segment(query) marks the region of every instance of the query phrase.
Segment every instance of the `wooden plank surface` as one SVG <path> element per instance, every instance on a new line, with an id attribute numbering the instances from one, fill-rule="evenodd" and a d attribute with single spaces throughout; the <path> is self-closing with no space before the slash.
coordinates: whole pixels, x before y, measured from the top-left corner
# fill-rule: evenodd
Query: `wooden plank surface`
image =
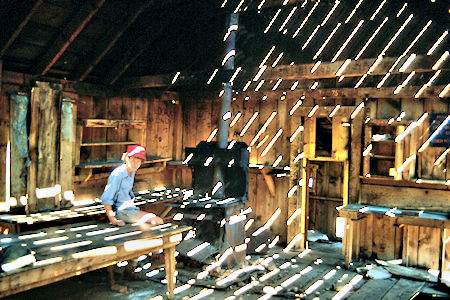
<path id="1" fill-rule="evenodd" d="M 450 203 L 448 200 L 449 192 L 446 190 L 428 189 L 424 189 L 409 187 L 403 187 L 383 185 L 383 186 L 379 185 L 361 184 L 361 203 L 371 204 L 369 205 L 389 206 L 394 205 L 399 208 L 440 210 L 449 211 L 450 209 Z"/>
<path id="2" fill-rule="evenodd" d="M 386 293 L 382 299 L 382 300 L 399 299 L 411 299 L 414 295 L 418 293 L 425 284 L 425 282 L 415 281 L 409 280 L 402 278 L 400 278 L 394 286 L 392 286 L 390 290 Z"/>
<path id="3" fill-rule="evenodd" d="M 61 119 L 60 150 L 60 172 L 59 181 L 61 186 L 62 196 L 61 203 L 55 203 L 57 208 L 64 207 L 70 205 L 70 198 L 66 198 L 65 193 L 71 191 L 73 196 L 73 180 L 74 170 L 73 157 L 75 154 L 75 143 L 76 129 L 75 125 L 76 115 L 76 110 L 74 111 L 75 106 L 73 102 L 75 99 L 68 101 L 64 100 L 67 98 L 62 97 L 61 110 Z"/>
<path id="4" fill-rule="evenodd" d="M 60 129 L 59 124 L 59 111 L 58 107 L 59 99 L 59 91 L 56 90 L 50 87 L 48 83 L 38 84 L 40 90 L 39 105 L 38 147 L 37 182 L 37 188 L 45 188 L 54 187 L 57 182 L 57 177 L 59 156 L 57 152 L 57 133 Z M 37 200 L 37 211 L 52 209 L 55 209 L 55 198 L 43 198 Z"/>
<path id="5" fill-rule="evenodd" d="M 28 156 L 27 114 L 29 101 L 28 96 L 20 94 L 10 94 L 10 116 L 11 120 L 10 133 L 10 161 L 11 165 L 10 170 L 10 196 L 13 197 L 20 203 L 20 197 L 25 197 L 27 190 L 26 174 L 27 174 L 26 168 L 26 163 Z"/>
<path id="6" fill-rule="evenodd" d="M 428 268 L 434 270 L 440 270 L 440 260 L 441 242 L 442 240 L 441 235 L 442 229 L 438 228 L 423 227 L 419 227 L 418 252 L 418 266 Z"/>
<path id="7" fill-rule="evenodd" d="M 389 279 L 369 280 L 357 290 L 352 292 L 346 299 L 351 300 L 373 300 L 382 299 L 385 294 L 397 283 L 396 279 L 391 278 Z M 399 299 L 401 298 L 396 298 Z"/>
<path id="8" fill-rule="evenodd" d="M 37 200 L 35 191 L 37 186 L 37 174 L 38 152 L 38 137 L 39 115 L 39 98 L 40 88 L 34 87 L 31 92 L 30 125 L 29 142 L 29 146 L 30 164 L 28 169 L 27 178 L 27 189 L 28 195 L 27 212 L 35 212 L 37 209 Z"/>

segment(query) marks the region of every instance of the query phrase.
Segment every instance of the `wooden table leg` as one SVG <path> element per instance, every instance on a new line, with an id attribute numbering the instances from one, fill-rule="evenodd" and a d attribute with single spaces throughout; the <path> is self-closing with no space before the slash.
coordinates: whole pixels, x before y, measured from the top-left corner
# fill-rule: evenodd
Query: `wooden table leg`
<path id="1" fill-rule="evenodd" d="M 176 264 L 175 257 L 175 246 L 171 246 L 173 247 L 166 248 L 164 251 L 165 259 L 165 269 L 166 273 L 167 287 L 168 291 L 167 291 L 169 299 L 173 299 L 174 295 L 174 289 L 176 280 L 175 277 L 175 268 Z"/>

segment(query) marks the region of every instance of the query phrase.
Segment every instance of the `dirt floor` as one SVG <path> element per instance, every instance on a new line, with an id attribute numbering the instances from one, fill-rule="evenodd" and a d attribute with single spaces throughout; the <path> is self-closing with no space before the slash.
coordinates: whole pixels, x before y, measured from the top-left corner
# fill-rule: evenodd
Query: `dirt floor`
<path id="1" fill-rule="evenodd" d="M 282 248 L 275 247 L 263 255 L 248 255 L 244 264 L 229 270 L 215 270 L 202 279 L 202 269 L 200 264 L 193 265 L 186 260 L 177 266 L 177 283 L 175 291 L 175 299 L 243 299 L 247 300 L 260 299 L 371 299 L 393 299 L 397 300 L 408 299 L 449 298 L 449 289 L 441 285 L 398 277 L 383 279 L 368 279 L 364 270 L 369 261 L 362 261 L 350 269 L 344 267 L 340 243 L 310 243 L 311 251 L 284 253 Z M 124 272 L 125 267 L 115 267 L 116 283 L 128 287 L 128 293 L 112 292 L 109 287 L 107 270 L 103 269 L 84 274 L 73 278 L 11 296 L 4 299 L 65 299 L 69 300 L 92 299 L 165 299 L 166 288 L 163 268 L 147 268 L 144 263 L 144 268 L 137 270 L 135 278 L 131 279 Z M 183 261 L 181 257 L 177 261 Z M 137 265 L 142 266 L 142 262 Z"/>

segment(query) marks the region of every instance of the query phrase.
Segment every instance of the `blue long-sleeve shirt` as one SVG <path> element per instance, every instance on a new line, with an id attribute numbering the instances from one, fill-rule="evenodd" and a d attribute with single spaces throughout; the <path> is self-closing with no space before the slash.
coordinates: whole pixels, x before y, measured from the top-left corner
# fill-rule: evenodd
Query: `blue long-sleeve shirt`
<path id="1" fill-rule="evenodd" d="M 133 200 L 135 196 L 132 190 L 133 184 L 134 182 L 135 172 L 131 172 L 129 177 L 127 169 L 125 164 L 122 164 L 114 169 L 111 173 L 108 179 L 108 182 L 103 193 L 101 197 L 102 204 L 112 205 L 116 213 L 118 213 L 125 209 L 138 209 L 134 204 Z"/>

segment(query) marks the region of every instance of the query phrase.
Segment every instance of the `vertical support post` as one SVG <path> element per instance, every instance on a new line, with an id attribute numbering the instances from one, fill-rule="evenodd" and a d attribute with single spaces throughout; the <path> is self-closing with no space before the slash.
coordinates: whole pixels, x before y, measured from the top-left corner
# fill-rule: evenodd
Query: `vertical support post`
<path id="1" fill-rule="evenodd" d="M 0 183 L 2 182 L 6 183 L 0 185 L 0 204 L 2 204 L 2 209 L 6 210 L 8 209 L 9 193 L 9 180 L 8 176 L 9 174 L 8 163 L 8 159 L 9 130 L 7 130 L 8 118 L 7 120 L 8 114 L 7 115 L 8 108 L 4 107 L 3 99 L 4 99 L 2 92 L 2 60 L 0 60 L 0 103 L 3 107 L 0 113 L 0 169 L 2 170 L 0 174 Z"/>
<path id="2" fill-rule="evenodd" d="M 303 159 L 294 162 L 298 155 L 303 154 L 303 131 L 301 131 L 296 138 L 292 140 L 290 147 L 290 182 L 291 184 L 289 188 L 297 187 L 297 191 L 292 197 L 288 198 L 288 209 L 287 240 L 288 245 L 300 232 L 301 228 L 300 224 L 302 211 L 301 210 L 301 186 L 299 186 L 299 182 L 301 178 L 303 169 Z M 297 128 L 300 124 L 301 119 L 293 116 L 291 118 L 291 128 Z"/>
<path id="3" fill-rule="evenodd" d="M 73 199 L 73 190 L 74 162 L 73 157 L 75 154 L 75 146 L 76 126 L 75 122 L 76 118 L 76 106 L 72 95 L 63 95 L 61 106 L 61 124 L 60 147 L 60 172 L 59 181 L 61 186 L 62 196 L 61 203 L 56 201 L 55 205 L 57 209 L 70 206 Z"/>
<path id="4" fill-rule="evenodd" d="M 27 117 L 29 99 L 28 95 L 20 93 L 12 93 L 10 96 L 10 142 L 9 151 L 10 155 L 9 158 L 10 175 L 7 179 L 10 185 L 9 193 L 11 197 L 15 198 L 18 203 L 18 205 L 23 206 L 21 199 L 26 196 L 26 166 L 28 155 Z"/>
<path id="5" fill-rule="evenodd" d="M 165 263 L 166 278 L 167 282 L 168 296 L 169 299 L 173 299 L 174 295 L 174 290 L 176 278 L 175 277 L 175 263 L 176 265 L 175 256 L 175 247 L 174 245 L 164 249 Z"/>
<path id="6" fill-rule="evenodd" d="M 440 263 L 440 281 L 448 286 L 450 286 L 450 228 L 443 228 L 442 231 L 442 255 Z"/>
<path id="7" fill-rule="evenodd" d="M 394 178 L 395 180 L 399 180 L 403 179 L 403 172 L 398 173 L 400 172 L 397 171 L 404 162 L 404 148 L 405 142 L 406 141 L 402 140 L 396 143 L 395 144 L 395 160 L 394 167 L 396 171 L 395 172 Z M 405 130 L 405 126 L 397 126 L 396 131 L 396 136 L 398 136 L 404 132 Z"/>
<path id="8" fill-rule="evenodd" d="M 304 158 L 302 161 L 302 181 L 303 183 L 301 189 L 301 214 L 300 231 L 302 235 L 300 242 L 300 246 L 304 249 L 308 248 L 307 234 L 308 230 L 309 216 L 309 188 L 308 184 L 309 180 L 309 174 L 310 164 L 308 158 Z"/>
<path id="9" fill-rule="evenodd" d="M 222 102 L 220 114 L 218 121 L 218 130 L 217 145 L 219 149 L 226 149 L 228 142 L 229 118 L 224 119 L 224 115 L 230 112 L 232 92 L 232 82 L 227 82 L 223 83 L 224 92 L 222 98 Z M 223 62 L 224 70 L 233 70 L 234 68 L 235 49 L 236 33 L 238 22 L 238 14 L 234 13 L 229 15 L 230 20 L 227 33 L 228 37 L 226 41 L 226 51 L 225 58 L 228 58 Z M 220 166 L 216 166 L 214 172 L 215 185 L 219 181 L 223 183 L 223 173 Z M 223 198 L 224 194 L 224 188 L 220 188 L 216 193 L 216 198 Z"/>
<path id="10" fill-rule="evenodd" d="M 31 162 L 28 169 L 27 180 L 27 187 L 28 199 L 26 209 L 27 213 L 34 212 L 36 211 L 37 205 L 36 189 L 37 185 L 37 170 L 38 156 L 37 158 L 38 150 L 38 146 L 37 135 L 38 131 L 39 101 L 39 94 L 40 88 L 34 87 L 31 92 L 31 107 L 30 112 L 31 121 L 30 125 L 29 144 L 29 153 Z"/>
<path id="11" fill-rule="evenodd" d="M 343 194 L 342 192 L 343 200 L 343 204 L 344 206 L 349 204 L 349 180 L 350 182 L 349 175 L 350 170 L 349 161 L 347 160 L 345 160 L 343 164 Z"/>

